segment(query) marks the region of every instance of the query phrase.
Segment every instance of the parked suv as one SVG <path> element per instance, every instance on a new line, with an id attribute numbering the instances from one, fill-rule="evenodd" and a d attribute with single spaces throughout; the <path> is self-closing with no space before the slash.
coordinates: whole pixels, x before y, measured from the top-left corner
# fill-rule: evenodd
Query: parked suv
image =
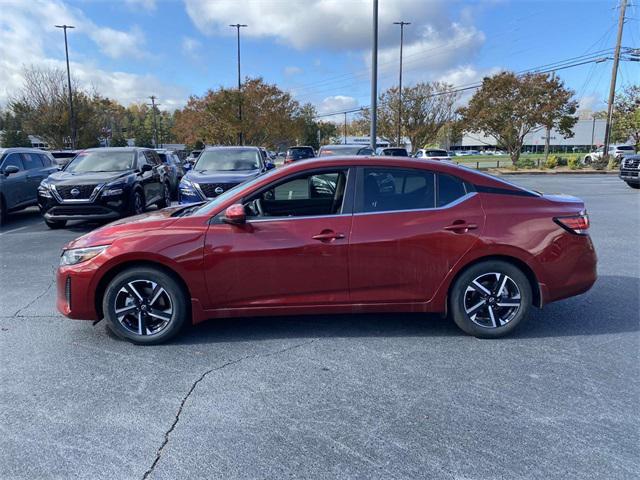
<path id="1" fill-rule="evenodd" d="M 608 152 L 610 157 L 621 159 L 625 156 L 632 155 L 636 154 L 635 149 L 632 145 L 610 145 Z M 586 155 L 583 159 L 583 164 L 590 164 L 594 161 L 598 159 L 602 158 L 604 150 L 604 146 L 602 146 Z"/>
<path id="2" fill-rule="evenodd" d="M 58 169 L 56 162 L 50 154 L 42 150 L 30 148 L 8 148 L 0 150 L 0 224 L 4 223 L 9 212 L 20 210 L 37 204 L 37 194 L 38 186 L 42 180 Z"/>
<path id="3" fill-rule="evenodd" d="M 452 161 L 448 151 L 440 149 L 419 149 L 414 156 L 417 158 L 421 158 L 430 160 L 443 161 Z"/>
<path id="4" fill-rule="evenodd" d="M 176 198 L 179 183 L 185 173 L 183 165 L 178 156 L 175 152 L 165 149 L 155 149 L 162 162 L 165 166 L 166 164 L 172 197 Z"/>
<path id="5" fill-rule="evenodd" d="M 313 148 L 309 146 L 295 146 L 289 148 L 286 153 L 284 164 L 287 164 L 296 161 L 309 158 L 315 158 L 315 153 Z"/>
<path id="6" fill-rule="evenodd" d="M 636 189 L 640 189 L 640 155 L 631 155 L 633 156 L 628 156 L 623 159 L 620 164 L 620 178 L 624 181 L 631 187 Z"/>
<path id="7" fill-rule="evenodd" d="M 170 185 L 166 166 L 161 161 L 157 153 L 152 149 L 128 147 L 87 149 L 80 153 L 61 171 L 54 173 L 40 183 L 38 190 L 38 202 L 46 224 L 51 228 L 63 228 L 68 220 L 109 220 L 129 215 L 143 213 L 148 206 L 155 204 L 162 209 L 170 204 Z"/>

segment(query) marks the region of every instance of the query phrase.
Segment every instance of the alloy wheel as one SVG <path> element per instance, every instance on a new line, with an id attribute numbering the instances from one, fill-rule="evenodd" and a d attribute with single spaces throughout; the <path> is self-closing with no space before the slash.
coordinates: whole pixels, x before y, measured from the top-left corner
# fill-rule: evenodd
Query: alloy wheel
<path id="1" fill-rule="evenodd" d="M 136 192 L 134 196 L 134 208 L 135 214 L 139 214 L 143 213 L 144 209 L 143 206 L 143 202 L 142 195 L 138 192 Z"/>
<path id="2" fill-rule="evenodd" d="M 173 304 L 170 294 L 159 284 L 151 280 L 141 279 L 127 282 L 118 292 L 114 301 L 114 310 L 117 321 L 130 332 L 140 336 L 155 335 L 164 330 L 171 322 L 173 315 Z"/>
<path id="3" fill-rule="evenodd" d="M 504 273 L 493 272 L 483 274 L 475 278 L 466 288 L 464 296 L 464 310 L 470 320 L 481 327 L 490 328 L 498 328 L 507 325 L 517 314 L 521 307 L 522 301 L 520 290 L 514 280 Z"/>

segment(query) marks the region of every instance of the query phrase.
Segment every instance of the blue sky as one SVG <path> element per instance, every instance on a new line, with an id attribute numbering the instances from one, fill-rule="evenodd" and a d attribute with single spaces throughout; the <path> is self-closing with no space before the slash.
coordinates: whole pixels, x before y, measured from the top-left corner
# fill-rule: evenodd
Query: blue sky
<path id="1" fill-rule="evenodd" d="M 369 104 L 369 60 L 371 1 L 367 0 L 231 0 L 202 1 L 138 0 L 104 1 L 80 0 L 0 0 L 0 105 L 20 86 L 22 66 L 42 64 L 64 68 L 63 34 L 51 25 L 66 22 L 79 26 L 69 34 L 73 73 L 79 81 L 125 103 L 145 101 L 146 96 L 156 94 L 165 108 L 181 107 L 190 94 L 200 95 L 209 88 L 236 84 L 236 55 L 235 32 L 228 24 L 238 22 L 250 25 L 242 31 L 242 73 L 248 76 L 260 76 L 290 91 L 298 100 L 315 104 L 322 113 Z M 405 31 L 405 84 L 431 80 L 446 81 L 456 86 L 472 83 L 499 69 L 522 70 L 614 46 L 618 11 L 616 1 L 531 1 L 483 0 L 472 2 L 454 2 L 443 0 L 380 0 L 380 86 L 384 88 L 397 83 L 399 31 L 391 22 L 399 20 L 412 21 Z M 586 108 L 602 108 L 609 81 L 611 61 L 558 72 Z M 623 45 L 640 47 L 640 7 L 630 6 Z M 622 62 L 619 82 L 621 86 L 640 80 L 640 63 Z"/>

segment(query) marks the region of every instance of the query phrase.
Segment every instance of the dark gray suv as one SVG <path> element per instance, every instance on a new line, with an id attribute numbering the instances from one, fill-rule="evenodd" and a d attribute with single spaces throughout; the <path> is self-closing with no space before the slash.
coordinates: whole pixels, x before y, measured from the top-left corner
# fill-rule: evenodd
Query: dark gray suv
<path id="1" fill-rule="evenodd" d="M 55 161 L 49 153 L 42 150 L 30 148 L 0 148 L 0 224 L 4 224 L 8 213 L 26 208 L 37 204 L 37 193 L 40 182 L 58 169 Z"/>

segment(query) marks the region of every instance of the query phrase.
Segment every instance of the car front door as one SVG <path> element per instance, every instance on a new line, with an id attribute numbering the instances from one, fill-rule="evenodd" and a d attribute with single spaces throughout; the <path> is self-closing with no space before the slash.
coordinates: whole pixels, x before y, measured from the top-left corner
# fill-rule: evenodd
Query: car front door
<path id="1" fill-rule="evenodd" d="M 349 254 L 351 303 L 424 302 L 432 298 L 448 272 L 476 241 L 484 226 L 484 218 L 478 197 L 471 191 L 467 192 L 464 182 L 456 178 L 421 169 L 359 167 Z"/>
<path id="2" fill-rule="evenodd" d="M 43 159 L 40 154 L 28 152 L 28 153 L 21 153 L 23 163 L 26 171 L 26 179 L 27 187 L 25 192 L 26 196 L 26 201 L 30 201 L 37 202 L 37 190 L 42 180 L 46 178 L 48 174 L 45 168 L 44 160 L 49 160 L 45 158 Z M 46 167 L 49 166 L 47 161 Z"/>
<path id="3" fill-rule="evenodd" d="M 205 275 L 212 308 L 248 308 L 306 306 L 347 303 L 349 299 L 348 282 L 348 248 L 352 217 L 351 185 L 354 179 L 348 168 L 336 168 L 291 176 L 277 181 L 247 196 L 243 201 L 247 215 L 246 224 L 230 225 L 217 218 L 213 220 L 206 237 L 205 254 Z"/>
<path id="4" fill-rule="evenodd" d="M 155 159 L 152 155 L 150 151 L 142 150 L 138 155 L 139 167 L 141 171 L 141 182 L 143 186 L 146 206 L 152 205 L 160 199 L 161 191 L 160 174 L 158 170 L 159 166 Z M 150 170 L 143 171 L 141 166 L 146 165 L 150 166 Z"/>
<path id="5" fill-rule="evenodd" d="M 1 166 L 3 173 L 7 166 L 14 166 L 20 169 L 18 172 L 5 177 L 3 181 L 3 193 L 7 208 L 11 209 L 26 203 L 28 196 L 27 172 L 24 167 L 20 153 L 9 153 L 3 160 Z"/>

